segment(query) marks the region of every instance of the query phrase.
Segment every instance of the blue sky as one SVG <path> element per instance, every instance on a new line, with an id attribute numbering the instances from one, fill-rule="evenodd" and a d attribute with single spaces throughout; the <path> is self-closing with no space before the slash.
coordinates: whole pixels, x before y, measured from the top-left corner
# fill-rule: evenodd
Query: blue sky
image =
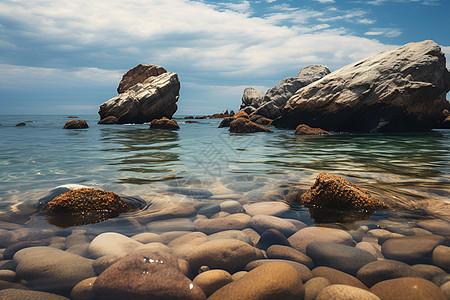
<path id="1" fill-rule="evenodd" d="M 395 48 L 408 42 L 432 39 L 442 46 L 444 52 L 450 55 L 449 13 L 450 0 L 370 0 L 366 1 L 312 0 L 299 1 L 283 0 L 238 1 L 142 0 L 80 0 L 72 1 L 50 0 L 1 0 L 0 5 L 0 114 L 96 114 L 101 103 L 116 95 L 116 88 L 124 72 L 140 63 L 162 65 L 169 71 L 178 73 L 182 84 L 178 114 L 205 114 L 219 112 L 226 108 L 237 110 L 240 104 L 243 88 L 252 86 L 264 92 L 285 77 L 294 76 L 301 68 L 311 64 L 325 64 L 333 71 L 350 63 L 383 50 Z"/>

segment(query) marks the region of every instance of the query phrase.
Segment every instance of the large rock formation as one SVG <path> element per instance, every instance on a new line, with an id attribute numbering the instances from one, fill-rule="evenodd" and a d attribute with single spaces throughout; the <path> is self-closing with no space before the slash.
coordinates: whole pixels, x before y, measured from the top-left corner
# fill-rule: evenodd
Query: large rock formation
<path id="1" fill-rule="evenodd" d="M 284 79 L 276 86 L 268 90 L 264 96 L 258 91 L 252 88 L 245 88 L 242 100 L 241 110 L 243 110 L 249 114 L 254 113 L 270 119 L 274 119 L 281 116 L 281 112 L 286 103 L 295 93 L 299 89 L 306 86 L 315 81 L 320 79 L 330 73 L 330 71 L 326 66 L 318 65 L 310 65 L 299 71 L 296 77 L 288 77 Z"/>
<path id="2" fill-rule="evenodd" d="M 332 131 L 384 132 L 391 131 L 421 131 L 430 130 L 440 119 L 446 103 L 445 95 L 450 90 L 450 74 L 446 67 L 446 59 L 440 48 L 434 41 L 424 41 L 416 43 L 410 43 L 397 49 L 383 52 L 347 66 L 297 91 L 284 107 L 281 118 L 273 122 L 275 126 L 286 128 L 293 128 L 302 123 Z"/>
<path id="3" fill-rule="evenodd" d="M 112 116 L 116 117 L 119 124 L 130 123 L 142 123 L 147 122 L 164 117 L 171 118 L 177 109 L 176 103 L 179 97 L 180 83 L 177 74 L 172 72 L 167 72 L 163 67 L 152 65 L 139 65 L 132 69 L 125 74 L 118 88 L 120 94 L 104 103 L 100 106 L 99 113 L 101 120 L 107 117 Z"/>

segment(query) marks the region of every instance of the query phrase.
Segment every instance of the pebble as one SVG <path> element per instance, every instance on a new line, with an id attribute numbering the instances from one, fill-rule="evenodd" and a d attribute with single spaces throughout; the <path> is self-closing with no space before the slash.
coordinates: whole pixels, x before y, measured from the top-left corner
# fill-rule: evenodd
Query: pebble
<path id="1" fill-rule="evenodd" d="M 403 261 L 416 261 L 422 259 L 426 255 L 430 254 L 437 246 L 445 241 L 445 238 L 437 235 L 433 235 L 431 236 L 416 236 L 396 238 L 392 238 L 383 243 L 381 249 L 383 254 L 385 258 Z"/>
<path id="2" fill-rule="evenodd" d="M 209 240 L 207 236 L 203 233 L 199 232 L 192 232 L 194 233 L 187 234 L 171 241 L 168 245 L 171 249 L 173 254 L 179 258 L 186 259 L 187 257 L 195 248 Z"/>
<path id="3" fill-rule="evenodd" d="M 381 244 L 385 241 L 389 239 L 394 238 L 404 237 L 404 235 L 398 233 L 394 233 L 384 229 L 372 229 L 367 232 L 367 236 L 372 237 L 374 237 L 378 239 L 379 244 Z"/>
<path id="4" fill-rule="evenodd" d="M 331 228 L 321 227 L 307 227 L 297 232 L 288 238 L 288 240 L 292 246 L 297 250 L 301 252 L 306 253 L 306 246 L 312 242 L 326 242 L 354 246 L 355 242 L 349 233 L 343 230 Z"/>
<path id="5" fill-rule="evenodd" d="M 233 282 L 233 278 L 232 278 L 231 274 L 224 270 L 216 269 L 214 270 L 210 270 L 202 273 L 198 275 L 194 278 L 193 283 L 200 287 L 203 291 L 207 297 L 208 297 L 216 291 L 227 284 Z"/>
<path id="6" fill-rule="evenodd" d="M 434 283 L 438 286 L 441 286 L 447 282 L 449 282 L 450 280 L 450 274 L 440 274 L 442 275 L 438 275 L 433 278 L 432 281 Z"/>
<path id="7" fill-rule="evenodd" d="M 191 231 L 170 231 L 172 232 L 167 232 L 160 235 L 160 242 L 166 244 L 170 243 L 173 240 L 177 238 L 185 235 L 191 233 Z"/>
<path id="8" fill-rule="evenodd" d="M 247 271 L 239 271 L 235 273 L 232 276 L 233 281 L 237 281 L 238 280 L 248 273 Z"/>
<path id="9" fill-rule="evenodd" d="M 96 298 L 105 299 L 206 299 L 205 295 L 202 290 L 181 272 L 178 266 L 178 261 L 174 256 L 163 252 L 159 253 L 146 250 L 135 251 L 126 256 L 99 275 L 94 284 L 94 291 Z"/>
<path id="10" fill-rule="evenodd" d="M 320 266 L 313 269 L 312 272 L 315 278 L 316 277 L 324 277 L 328 279 L 333 284 L 341 284 L 348 285 L 368 290 L 368 289 L 360 280 L 353 276 L 344 272 L 327 267 Z"/>
<path id="11" fill-rule="evenodd" d="M 155 252 L 163 252 L 172 254 L 172 252 L 171 248 L 170 248 L 164 244 L 156 242 L 152 243 L 150 243 L 139 246 L 132 251 L 142 250 L 146 250 Z"/>
<path id="12" fill-rule="evenodd" d="M 1 229 L 0 230 L 0 248 L 4 248 L 9 247 L 12 241 L 14 236 L 13 235 L 9 230 Z"/>
<path id="13" fill-rule="evenodd" d="M 89 238 L 85 235 L 81 234 L 72 234 L 68 236 L 67 237 L 65 240 L 65 245 L 66 249 L 68 249 L 74 246 L 81 244 L 89 243 L 90 242 Z"/>
<path id="14" fill-rule="evenodd" d="M 300 275 L 302 282 L 306 282 L 307 281 L 313 277 L 313 275 L 309 268 L 302 264 L 293 261 L 281 259 L 258 259 L 248 263 L 245 267 L 245 271 L 250 271 L 262 265 L 275 262 L 278 263 L 284 263 L 288 264 L 292 266 L 297 270 Z"/>
<path id="15" fill-rule="evenodd" d="M 103 272 L 109 267 L 121 259 L 121 257 L 110 255 L 106 255 L 108 256 L 103 256 L 98 258 L 94 261 L 92 265 L 96 275 L 100 275 Z"/>
<path id="16" fill-rule="evenodd" d="M 227 230 L 241 230 L 247 227 L 251 217 L 246 214 L 239 213 L 237 214 L 233 214 L 222 218 L 210 219 L 198 219 L 194 222 L 197 228 L 197 230 L 203 232 L 207 234 L 211 234 L 222 231 Z"/>
<path id="17" fill-rule="evenodd" d="M 18 299 L 49 300 L 68 300 L 70 299 L 60 295 L 45 292 L 25 290 L 21 289 L 7 288 L 9 289 L 4 289 L 0 291 L 0 299 Z"/>
<path id="18" fill-rule="evenodd" d="M 99 235 L 91 242 L 89 246 L 89 250 L 91 257 L 96 258 L 103 256 L 109 255 L 116 256 L 123 256 L 130 252 L 142 244 L 133 239 L 121 234 L 112 232 L 107 232 Z"/>
<path id="19" fill-rule="evenodd" d="M 17 278 L 16 273 L 15 271 L 11 270 L 0 270 L 0 280 L 12 282 L 15 282 Z"/>
<path id="20" fill-rule="evenodd" d="M 312 242 L 307 246 L 306 251 L 307 255 L 312 259 L 315 265 L 329 267 L 348 273 L 355 276 L 359 269 L 365 265 L 376 260 L 374 256 L 368 252 L 354 247 L 339 244 L 323 242 Z"/>
<path id="21" fill-rule="evenodd" d="M 222 269 L 232 273 L 243 269 L 250 262 L 260 257 L 261 255 L 257 249 L 244 242 L 233 239 L 225 239 L 221 240 L 215 240 L 204 243 L 199 246 L 191 252 L 187 259 L 193 271 L 196 272 L 201 266 L 205 265 L 212 269 Z"/>
<path id="22" fill-rule="evenodd" d="M 407 278 L 399 278 L 387 280 L 377 283 L 369 290 L 384 300 L 408 300 L 412 299 L 419 300 L 446 300 L 445 296 L 439 288 L 431 282 L 422 278 L 405 277 Z"/>
<path id="23" fill-rule="evenodd" d="M 279 231 L 275 229 L 267 229 L 261 236 L 257 244 L 256 243 L 256 247 L 263 250 L 267 250 L 270 246 L 275 245 L 279 245 L 290 246 L 289 242 L 283 234 Z"/>
<path id="24" fill-rule="evenodd" d="M 215 214 L 221 211 L 221 206 L 218 204 L 214 203 L 212 204 L 208 204 L 202 207 L 198 210 L 198 214 L 201 215 L 203 215 L 209 218 Z"/>
<path id="25" fill-rule="evenodd" d="M 261 234 L 269 229 L 275 229 L 282 233 L 285 237 L 289 237 L 297 231 L 295 226 L 290 222 L 284 219 L 278 217 L 266 215 L 255 215 L 250 219 L 249 226 L 253 228 L 256 231 Z"/>
<path id="26" fill-rule="evenodd" d="M 317 295 L 321 292 L 321 290 L 330 285 L 331 285 L 331 282 L 327 279 L 323 277 L 314 277 L 306 282 L 304 285 L 305 289 L 305 295 L 304 300 L 315 300 Z"/>
<path id="27" fill-rule="evenodd" d="M 302 264 L 306 266 L 310 269 L 314 269 L 314 264 L 311 258 L 301 252 L 294 249 L 290 247 L 281 245 L 272 245 L 267 249 L 266 253 L 268 258 L 273 259 L 282 259 L 294 261 Z"/>
<path id="28" fill-rule="evenodd" d="M 245 212 L 245 211 L 242 205 L 237 201 L 233 200 L 230 200 L 220 203 L 220 207 L 223 212 L 227 212 L 231 214 L 243 212 Z"/>
<path id="29" fill-rule="evenodd" d="M 81 244 L 75 245 L 66 250 L 67 252 L 71 253 L 88 258 L 90 254 L 89 249 L 89 243 L 83 243 L 85 244 Z"/>
<path id="30" fill-rule="evenodd" d="M 367 242 L 359 242 L 356 246 L 356 248 L 367 251 L 372 254 L 375 258 L 379 259 L 383 259 L 384 257 L 381 251 L 381 246 L 380 246 L 377 244 L 375 244 Z"/>
<path id="31" fill-rule="evenodd" d="M 11 289 L 21 289 L 28 290 L 28 289 L 25 285 L 21 283 L 17 283 L 8 281 L 0 280 L 0 290 Z"/>
<path id="32" fill-rule="evenodd" d="M 379 282 L 390 279 L 405 277 L 422 277 L 420 273 L 415 269 L 407 264 L 399 261 L 391 260 L 386 259 L 372 262 L 364 266 L 357 272 L 356 277 L 363 282 L 366 286 L 370 287 L 374 285 Z"/>
<path id="33" fill-rule="evenodd" d="M 441 245 L 435 248 L 432 254 L 433 265 L 434 264 L 447 272 L 450 273 L 450 247 L 449 247 Z"/>
<path id="34" fill-rule="evenodd" d="M 290 222 L 291 223 L 295 226 L 296 230 L 295 230 L 296 232 L 309 226 L 307 225 L 303 222 L 299 220 L 295 219 L 286 218 L 285 220 Z"/>
<path id="35" fill-rule="evenodd" d="M 417 225 L 435 234 L 445 236 L 450 236 L 450 227 L 448 222 L 447 221 L 439 220 L 425 220 L 417 222 Z"/>
<path id="36" fill-rule="evenodd" d="M 32 286 L 37 287 L 41 290 L 51 292 L 70 292 L 77 283 L 87 278 L 96 276 L 92 264 L 93 261 L 71 253 L 50 247 L 31 247 L 19 251 L 14 255 L 14 259 L 18 264 L 16 271 L 17 275 L 29 282 Z"/>
<path id="37" fill-rule="evenodd" d="M 413 269 L 417 271 L 420 275 L 421 276 L 418 276 L 431 281 L 434 277 L 435 277 L 442 274 L 448 274 L 444 270 L 436 266 L 432 265 L 421 264 L 417 264 L 412 266 Z"/>
<path id="38" fill-rule="evenodd" d="M 440 288 L 443 293 L 446 297 L 448 299 L 450 299 L 450 282 L 446 282 L 448 283 L 443 284 Z"/>
<path id="39" fill-rule="evenodd" d="M 70 295 L 72 300 L 94 300 L 95 298 L 94 291 L 93 289 L 94 283 L 97 278 L 98 277 L 92 277 L 84 280 L 78 283 L 72 290 Z"/>
<path id="40" fill-rule="evenodd" d="M 131 238 L 141 243 L 145 244 L 155 242 L 161 242 L 161 238 L 159 234 L 147 232 L 143 233 L 142 233 L 132 236 Z"/>
<path id="41" fill-rule="evenodd" d="M 137 221 L 142 224 L 147 224 L 152 221 L 169 219 L 176 218 L 194 217 L 198 212 L 192 204 L 183 204 L 172 207 L 166 208 L 160 210 L 154 211 L 150 211 L 146 214 L 136 217 Z"/>
<path id="42" fill-rule="evenodd" d="M 17 252 L 22 249 L 32 247 L 43 246 L 47 246 L 49 243 L 46 241 L 23 241 L 21 242 L 15 243 L 4 250 L 3 254 L 3 258 L 4 260 L 8 260 L 12 259 L 16 252 Z"/>
<path id="43" fill-rule="evenodd" d="M 210 240 L 223 239 L 234 239 L 242 241 L 252 246 L 254 245 L 249 235 L 243 231 L 235 230 L 225 230 L 227 231 L 222 231 L 208 236 L 209 241 Z"/>
<path id="44" fill-rule="evenodd" d="M 153 221 L 149 223 L 146 226 L 147 228 L 150 232 L 157 233 L 175 231 L 194 231 L 196 230 L 196 226 L 194 224 L 190 219 L 186 218 L 174 218 L 176 219 L 165 220 Z"/>
<path id="45" fill-rule="evenodd" d="M 257 203 L 249 204 L 243 206 L 247 214 L 251 216 L 260 215 L 267 215 L 278 216 L 282 214 L 286 211 L 289 210 L 289 205 L 286 204 L 282 202 L 274 201 L 269 201 L 267 202 L 261 202 Z"/>
<path id="46" fill-rule="evenodd" d="M 243 232 L 249 236 L 253 244 L 256 245 L 260 239 L 261 236 L 253 229 L 249 228 L 245 228 L 245 229 L 241 231 Z"/>
<path id="47" fill-rule="evenodd" d="M 382 300 L 378 296 L 366 290 L 359 288 L 351 286 L 338 284 L 334 284 L 326 287 L 317 295 L 316 300 L 329 300 L 333 299 L 346 300 Z"/>
<path id="48" fill-rule="evenodd" d="M 357 243 L 361 242 L 363 238 L 363 233 L 359 231 L 355 230 L 349 230 L 348 233 L 352 236 L 353 240 Z"/>
<path id="49" fill-rule="evenodd" d="M 254 300 L 273 299 L 297 300 L 304 298 L 305 290 L 300 275 L 293 266 L 283 263 L 269 263 L 260 266 L 254 269 L 239 279 L 223 287 L 210 296 L 209 300 L 226 299 L 250 299 Z"/>

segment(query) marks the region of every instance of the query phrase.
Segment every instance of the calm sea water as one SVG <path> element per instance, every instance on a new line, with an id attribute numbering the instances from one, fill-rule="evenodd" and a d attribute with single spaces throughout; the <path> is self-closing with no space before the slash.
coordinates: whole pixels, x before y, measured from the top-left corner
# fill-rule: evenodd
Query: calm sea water
<path id="1" fill-rule="evenodd" d="M 62 126 L 69 120 L 66 116 L 0 116 L 0 213 L 17 212 L 35 202 L 52 188 L 64 184 L 75 183 L 111 191 L 124 195 L 139 195 L 146 199 L 166 194 L 169 187 L 178 186 L 208 189 L 216 196 L 226 198 L 227 194 L 242 195 L 255 202 L 268 192 L 292 187 L 309 188 L 318 174 L 324 172 L 340 175 L 366 189 L 378 198 L 405 208 L 406 217 L 420 217 L 424 209 L 434 210 L 428 203 L 450 203 L 450 130 L 437 130 L 427 133 L 395 134 L 340 134 L 324 137 L 296 137 L 292 131 L 274 129 L 275 133 L 230 134 L 226 128 L 217 128 L 221 120 L 195 120 L 199 123 L 188 123 L 182 119 L 178 119 L 181 131 L 148 130 L 148 124 L 134 125 L 97 125 L 98 116 L 78 116 L 88 122 L 90 128 L 81 130 L 62 130 Z M 18 122 L 30 121 L 23 127 L 14 127 Z"/>

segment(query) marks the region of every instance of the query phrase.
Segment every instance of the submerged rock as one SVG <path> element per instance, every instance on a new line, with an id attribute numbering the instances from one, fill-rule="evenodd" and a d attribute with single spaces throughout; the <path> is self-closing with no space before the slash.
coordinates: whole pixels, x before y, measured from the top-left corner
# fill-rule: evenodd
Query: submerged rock
<path id="1" fill-rule="evenodd" d="M 169 118 L 164 117 L 161 119 L 156 119 L 152 120 L 149 128 L 152 129 L 160 129 L 175 130 L 179 130 L 180 128 L 176 121 L 168 119 Z"/>
<path id="2" fill-rule="evenodd" d="M 17 124 L 14 126 L 19 127 L 26 126 L 26 123 L 24 122 L 22 122 Z"/>
<path id="3" fill-rule="evenodd" d="M 296 127 L 295 134 L 298 135 L 329 135 L 331 134 L 322 129 L 318 128 L 312 128 L 307 125 L 303 124 L 300 125 Z"/>
<path id="4" fill-rule="evenodd" d="M 261 132 L 265 132 L 274 133 L 271 130 L 263 126 L 250 121 L 244 118 L 238 118 L 230 123 L 230 127 L 229 131 L 233 133 L 248 133 Z"/>
<path id="5" fill-rule="evenodd" d="M 118 119 L 114 116 L 109 116 L 107 117 L 102 119 L 97 123 L 100 124 L 116 124 L 118 123 Z"/>
<path id="6" fill-rule="evenodd" d="M 66 122 L 66 123 L 63 127 L 63 129 L 80 129 L 89 128 L 88 124 L 83 120 L 73 120 Z"/>
<path id="7" fill-rule="evenodd" d="M 397 49 L 383 52 L 352 64 L 330 74 L 321 80 L 315 82 L 297 91 L 295 95 L 290 98 L 283 110 L 281 118 L 275 122 L 275 126 L 286 128 L 294 128 L 302 123 L 332 131 L 388 132 L 397 131 L 424 131 L 429 130 L 440 120 L 442 112 L 446 105 L 445 95 L 450 90 L 450 74 L 446 67 L 446 59 L 440 48 L 434 41 L 424 41 L 416 43 L 409 43 Z"/>
<path id="8" fill-rule="evenodd" d="M 164 68 L 152 65 L 139 65 L 125 74 L 118 89 L 119 95 L 102 104 L 98 112 L 102 120 L 109 116 L 113 116 L 117 118 L 119 124 L 130 123 L 143 123 L 152 121 L 152 120 L 164 117 L 171 118 L 177 109 L 176 103 L 179 97 L 180 83 L 177 74 L 172 72 L 166 72 Z"/>

